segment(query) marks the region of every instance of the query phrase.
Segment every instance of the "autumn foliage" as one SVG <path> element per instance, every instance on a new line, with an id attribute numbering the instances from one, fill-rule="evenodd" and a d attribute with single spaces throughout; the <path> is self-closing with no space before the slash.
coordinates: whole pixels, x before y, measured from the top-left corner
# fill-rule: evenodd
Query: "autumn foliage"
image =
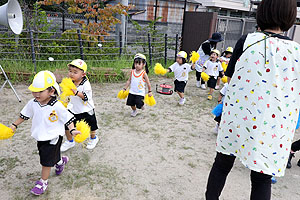
<path id="1" fill-rule="evenodd" d="M 39 4 L 49 6 L 54 5 L 58 5 L 63 4 L 68 7 L 68 12 L 71 14 L 83 14 L 86 19 L 95 19 L 97 16 L 97 22 L 91 20 L 88 24 L 83 20 L 79 20 L 77 19 L 73 22 L 81 24 L 82 29 L 82 33 L 90 34 L 94 36 L 99 36 L 102 40 L 104 35 L 109 35 L 108 31 L 109 32 L 113 30 L 113 26 L 120 22 L 120 20 L 116 18 L 116 14 L 122 14 L 127 15 L 127 11 L 129 10 L 129 6 L 125 6 L 119 3 L 115 5 L 105 4 L 106 0 L 45 0 L 43 1 L 39 1 Z"/>

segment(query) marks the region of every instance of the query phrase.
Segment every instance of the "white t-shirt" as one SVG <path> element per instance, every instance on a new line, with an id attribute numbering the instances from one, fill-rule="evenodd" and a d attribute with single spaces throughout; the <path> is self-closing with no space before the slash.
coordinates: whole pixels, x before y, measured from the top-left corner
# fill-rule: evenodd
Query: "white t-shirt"
<path id="1" fill-rule="evenodd" d="M 143 70 L 138 74 L 137 74 L 135 69 L 131 71 L 131 83 L 129 92 L 132 94 L 143 96 L 145 96 L 145 85 L 144 74 L 147 73 Z"/>
<path id="2" fill-rule="evenodd" d="M 223 56 L 219 58 L 221 59 L 219 60 L 222 60 L 224 62 L 229 62 L 230 60 L 231 59 L 224 56 Z"/>
<path id="3" fill-rule="evenodd" d="M 67 107 L 72 113 L 77 114 L 88 112 L 90 112 L 95 108 L 94 103 L 92 97 L 92 90 L 91 85 L 87 78 L 85 76 L 77 88 L 77 91 L 82 92 L 84 96 L 84 99 L 78 96 L 70 96 L 70 101 Z"/>
<path id="4" fill-rule="evenodd" d="M 213 62 L 209 60 L 208 60 L 204 63 L 203 67 L 205 67 L 206 68 L 204 72 L 208 74 L 210 76 L 214 76 L 216 79 L 218 75 L 219 77 L 219 72 L 223 71 L 223 69 L 220 62 Z"/>
<path id="5" fill-rule="evenodd" d="M 20 114 L 20 118 L 27 120 L 32 118 L 31 136 L 38 141 L 44 141 L 51 140 L 57 138 L 60 134 L 62 137 L 65 133 L 65 124 L 67 126 L 75 120 L 74 116 L 58 101 L 54 97 L 46 105 L 42 105 L 35 99 L 31 99 L 25 106 L 22 110 Z"/>
<path id="6" fill-rule="evenodd" d="M 179 81 L 187 81 L 188 79 L 188 73 L 192 71 L 193 71 L 193 70 L 190 64 L 185 63 L 185 64 L 180 65 L 176 62 L 170 66 L 169 69 L 172 71 L 170 72 L 174 72 L 174 74 L 175 78 Z"/>
<path id="7" fill-rule="evenodd" d="M 220 92 L 222 95 L 222 102 L 223 102 L 228 88 L 228 83 L 225 83 L 223 87 L 220 91 Z"/>

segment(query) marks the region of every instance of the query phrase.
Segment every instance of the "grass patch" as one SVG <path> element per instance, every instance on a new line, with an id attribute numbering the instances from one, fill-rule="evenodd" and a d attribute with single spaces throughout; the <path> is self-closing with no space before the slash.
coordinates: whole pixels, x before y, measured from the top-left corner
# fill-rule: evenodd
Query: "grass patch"
<path id="1" fill-rule="evenodd" d="M 0 178 L 5 178 L 6 173 L 11 170 L 15 168 L 15 167 L 23 164 L 19 159 L 18 157 L 10 157 L 8 158 L 0 158 Z"/>

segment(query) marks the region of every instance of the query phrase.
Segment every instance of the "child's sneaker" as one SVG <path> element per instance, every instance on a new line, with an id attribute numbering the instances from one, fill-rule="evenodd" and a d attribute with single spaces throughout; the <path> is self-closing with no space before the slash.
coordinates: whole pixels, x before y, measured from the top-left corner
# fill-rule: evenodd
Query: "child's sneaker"
<path id="1" fill-rule="evenodd" d="M 35 186 L 31 191 L 32 194 L 37 195 L 37 196 L 42 194 L 46 191 L 48 184 L 49 183 L 44 183 L 40 180 L 38 180 L 37 182 L 36 180 Z"/>
<path id="2" fill-rule="evenodd" d="M 215 88 L 215 90 L 218 90 L 220 86 L 218 85 L 216 85 Z"/>
<path id="3" fill-rule="evenodd" d="M 197 81 L 196 83 L 196 87 L 199 88 L 200 88 L 201 84 L 200 81 Z"/>
<path id="4" fill-rule="evenodd" d="M 181 98 L 179 101 L 179 103 L 180 105 L 184 105 L 185 101 L 185 98 Z"/>
<path id="5" fill-rule="evenodd" d="M 217 134 L 218 133 L 219 125 L 217 123 L 215 127 L 213 130 L 213 132 Z"/>
<path id="6" fill-rule="evenodd" d="M 206 87 L 205 84 L 201 84 L 201 89 L 204 89 L 205 91 Z"/>
<path id="7" fill-rule="evenodd" d="M 212 95 L 208 95 L 207 99 L 210 100 L 212 100 Z"/>
<path id="8" fill-rule="evenodd" d="M 66 164 L 68 163 L 69 159 L 67 156 L 62 156 L 62 158 L 61 158 L 63 162 L 62 164 L 56 164 L 55 167 L 55 171 L 56 175 L 60 175 L 63 171 Z"/>
<path id="9" fill-rule="evenodd" d="M 91 150 L 91 149 L 95 148 L 96 144 L 98 143 L 99 139 L 96 135 L 95 138 L 91 139 L 90 137 L 90 139 L 86 147 L 86 148 Z"/>
<path id="10" fill-rule="evenodd" d="M 71 142 L 68 140 L 66 140 L 61 146 L 61 152 L 64 152 L 75 146 L 75 142 L 73 142 L 75 141 Z"/>
<path id="11" fill-rule="evenodd" d="M 137 110 L 132 110 L 131 115 L 133 117 L 135 117 L 137 114 Z"/>

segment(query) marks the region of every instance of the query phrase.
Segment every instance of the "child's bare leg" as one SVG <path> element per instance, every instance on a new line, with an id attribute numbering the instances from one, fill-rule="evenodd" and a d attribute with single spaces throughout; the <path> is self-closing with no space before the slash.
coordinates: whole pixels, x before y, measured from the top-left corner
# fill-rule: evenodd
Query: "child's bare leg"
<path id="1" fill-rule="evenodd" d="M 92 137 L 90 138 L 95 138 L 96 134 L 96 131 L 91 131 L 90 135 Z"/>
<path id="2" fill-rule="evenodd" d="M 42 166 L 42 173 L 41 177 L 43 180 L 47 180 L 49 178 L 51 170 L 51 167 Z"/>
<path id="3" fill-rule="evenodd" d="M 177 92 L 180 97 L 180 98 L 184 98 L 184 93 L 178 92 L 177 90 Z"/>
<path id="4" fill-rule="evenodd" d="M 136 110 L 136 106 L 131 106 L 132 110 Z"/>
<path id="5" fill-rule="evenodd" d="M 219 87 L 220 85 L 220 79 L 221 81 L 220 77 L 217 78 L 217 82 L 216 86 Z"/>
<path id="6" fill-rule="evenodd" d="M 209 93 L 209 95 L 213 95 L 212 94 L 214 90 L 213 88 L 210 88 Z"/>
<path id="7" fill-rule="evenodd" d="M 67 140 L 71 141 L 73 139 L 71 133 L 70 135 L 70 131 L 69 130 L 65 130 L 65 132 Z"/>

